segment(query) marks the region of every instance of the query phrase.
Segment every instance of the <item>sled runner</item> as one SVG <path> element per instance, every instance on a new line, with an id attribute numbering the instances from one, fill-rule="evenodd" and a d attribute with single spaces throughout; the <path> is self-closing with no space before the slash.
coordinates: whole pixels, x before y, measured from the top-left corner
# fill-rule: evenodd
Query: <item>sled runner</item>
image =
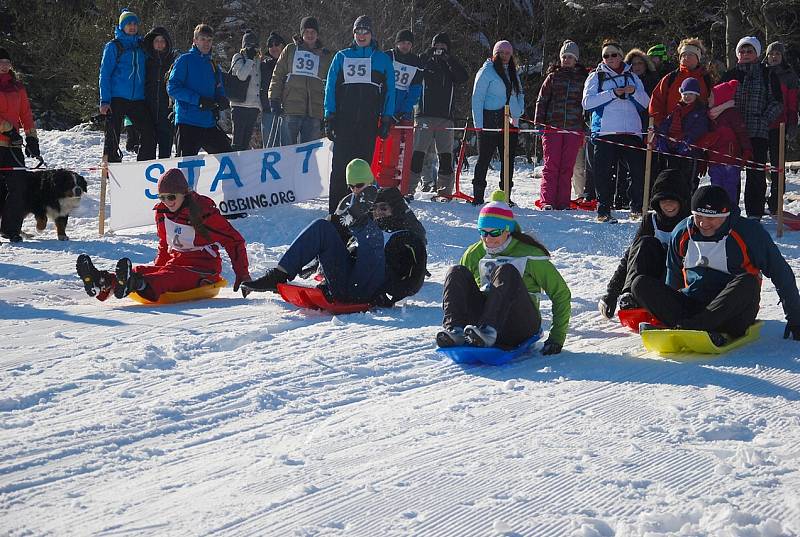
<path id="1" fill-rule="evenodd" d="M 177 292 L 167 292 L 160 295 L 157 301 L 151 301 L 141 296 L 135 292 L 131 292 L 128 296 L 135 301 L 143 304 L 147 304 L 151 305 L 155 304 L 160 305 L 212 298 L 217 296 L 221 288 L 225 287 L 229 284 L 225 279 L 221 279 L 217 282 L 189 290 Z"/>
<path id="2" fill-rule="evenodd" d="M 541 337 L 541 333 L 538 333 L 514 348 L 507 350 L 497 347 L 479 347 L 467 346 L 445 347 L 436 349 L 450 358 L 456 363 L 465 364 L 501 365 L 509 362 L 520 356 L 525 354 L 531 351 L 536 343 Z"/>
<path id="3" fill-rule="evenodd" d="M 336 314 L 342 314 L 362 312 L 369 310 L 372 306 L 370 303 L 356 303 L 334 302 L 329 301 L 320 288 L 316 287 L 308 287 L 286 283 L 277 285 L 278 292 L 285 301 L 302 308 L 320 310 Z"/>
<path id="4" fill-rule="evenodd" d="M 631 309 L 619 309 L 618 316 L 621 324 L 636 333 L 639 333 L 639 324 L 645 322 L 657 326 L 662 324 L 644 308 L 633 308 Z"/>
<path id="5" fill-rule="evenodd" d="M 717 347 L 710 339 L 708 332 L 696 330 L 662 329 L 645 330 L 641 333 L 643 342 L 646 349 L 661 354 L 681 353 L 698 354 L 723 354 L 759 339 L 761 329 L 764 321 L 758 321 L 747 329 L 746 333 L 740 338 L 730 340 L 724 345 Z"/>

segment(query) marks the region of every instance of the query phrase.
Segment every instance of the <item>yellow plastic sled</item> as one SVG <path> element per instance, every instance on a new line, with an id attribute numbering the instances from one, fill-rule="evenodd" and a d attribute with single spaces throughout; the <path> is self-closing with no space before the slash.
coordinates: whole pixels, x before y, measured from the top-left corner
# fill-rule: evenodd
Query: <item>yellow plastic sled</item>
<path id="1" fill-rule="evenodd" d="M 167 292 L 160 295 L 158 301 L 151 301 L 141 296 L 135 292 L 131 292 L 128 296 L 135 301 L 143 304 L 154 305 L 160 305 L 211 298 L 217 296 L 221 288 L 226 287 L 228 283 L 224 278 L 214 283 L 185 291 L 175 292 Z"/>
<path id="2" fill-rule="evenodd" d="M 758 321 L 749 327 L 743 336 L 732 340 L 726 345 L 719 347 L 715 346 L 710 339 L 707 332 L 696 330 L 664 329 L 654 329 L 641 332 L 642 340 L 646 349 L 661 354 L 683 353 L 692 354 L 722 354 L 757 340 L 760 336 L 760 331 L 763 325 L 763 321 Z"/>

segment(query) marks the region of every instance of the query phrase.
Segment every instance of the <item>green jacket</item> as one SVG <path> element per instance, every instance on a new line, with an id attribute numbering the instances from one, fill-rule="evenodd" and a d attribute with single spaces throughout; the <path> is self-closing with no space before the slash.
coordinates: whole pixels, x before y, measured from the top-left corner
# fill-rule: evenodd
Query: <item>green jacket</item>
<path id="1" fill-rule="evenodd" d="M 530 299 L 539 311 L 539 295 L 542 290 L 550 297 L 552 304 L 552 313 L 553 321 L 549 336 L 550 340 L 563 345 L 565 339 L 571 311 L 571 293 L 565 281 L 546 255 L 541 249 L 521 242 L 513 238 L 508 247 L 499 254 L 493 255 L 487 254 L 482 241 L 473 244 L 465 251 L 459 263 L 468 268 L 474 275 L 476 282 L 480 287 L 479 261 L 485 257 L 529 257 L 523 276 L 523 281 L 529 293 Z"/>
<path id="2" fill-rule="evenodd" d="M 322 120 L 323 116 L 325 81 L 334 54 L 322 46 L 318 39 L 314 49 L 309 49 L 299 37 L 295 36 L 293 43 L 286 46 L 277 61 L 269 87 L 268 95 L 270 100 L 280 100 L 285 114 L 311 117 Z M 294 68 L 302 65 L 302 60 L 294 54 L 298 50 L 302 52 L 312 52 L 316 57 L 316 76 L 303 76 L 296 74 Z"/>

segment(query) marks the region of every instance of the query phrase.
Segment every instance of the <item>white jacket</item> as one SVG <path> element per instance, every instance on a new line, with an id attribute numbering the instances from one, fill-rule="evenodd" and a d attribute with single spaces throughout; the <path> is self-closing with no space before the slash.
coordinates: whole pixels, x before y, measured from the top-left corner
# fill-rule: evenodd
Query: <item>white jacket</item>
<path id="1" fill-rule="evenodd" d="M 232 58 L 231 69 L 231 73 L 244 82 L 250 75 L 250 80 L 245 100 L 242 102 L 231 100 L 231 104 L 235 106 L 261 109 L 260 90 L 260 62 L 256 59 L 252 60 L 248 59 L 240 53 L 236 53 Z"/>
<path id="2" fill-rule="evenodd" d="M 623 74 L 618 74 L 602 62 L 595 71 L 589 74 L 584 85 L 582 104 L 584 110 L 591 113 L 591 134 L 600 136 L 615 133 L 627 133 L 641 136 L 644 129 L 639 111 L 647 110 L 650 100 L 639 77 L 630 71 L 630 65 L 624 64 Z M 617 97 L 613 90 L 628 85 L 635 85 L 635 92 L 623 98 Z"/>

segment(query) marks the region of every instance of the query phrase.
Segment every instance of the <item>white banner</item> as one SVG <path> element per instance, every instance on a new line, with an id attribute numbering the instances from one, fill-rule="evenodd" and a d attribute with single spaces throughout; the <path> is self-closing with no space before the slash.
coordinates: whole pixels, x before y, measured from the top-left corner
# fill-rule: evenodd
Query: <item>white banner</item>
<path id="1" fill-rule="evenodd" d="M 153 224 L 154 218 L 152 209 L 157 201 L 157 180 L 165 170 L 177 167 L 183 171 L 192 189 L 213 199 L 223 214 L 250 213 L 278 205 L 284 205 L 319 197 L 327 196 L 332 157 L 332 143 L 327 138 L 312 142 L 276 148 L 260 149 L 211 155 L 203 155 L 137 162 L 109 163 L 109 190 L 111 201 L 111 228 L 117 230 Z"/>

